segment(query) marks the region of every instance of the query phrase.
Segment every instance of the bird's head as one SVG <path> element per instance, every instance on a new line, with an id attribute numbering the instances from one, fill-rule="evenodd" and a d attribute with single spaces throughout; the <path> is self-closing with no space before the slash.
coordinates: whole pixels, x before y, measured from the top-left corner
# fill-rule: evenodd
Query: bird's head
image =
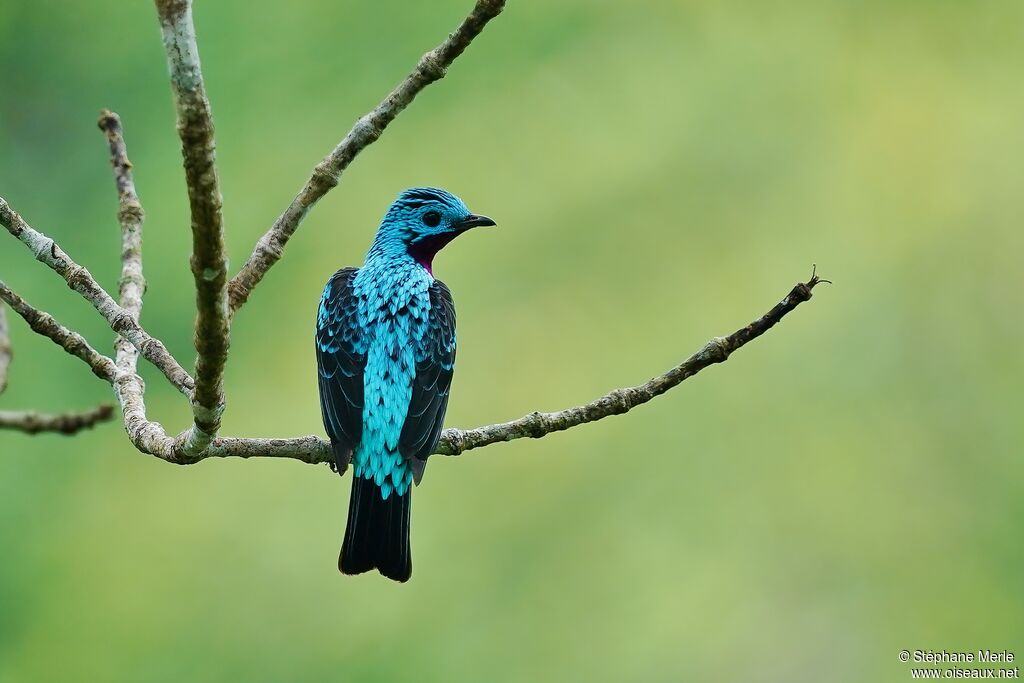
<path id="1" fill-rule="evenodd" d="M 384 217 L 379 228 L 375 245 L 395 249 L 403 249 L 430 272 L 432 265 L 432 260 L 438 251 L 459 235 L 474 227 L 496 225 L 492 219 L 470 212 L 462 200 L 447 191 L 435 188 L 420 187 L 406 190 L 392 203 Z"/>

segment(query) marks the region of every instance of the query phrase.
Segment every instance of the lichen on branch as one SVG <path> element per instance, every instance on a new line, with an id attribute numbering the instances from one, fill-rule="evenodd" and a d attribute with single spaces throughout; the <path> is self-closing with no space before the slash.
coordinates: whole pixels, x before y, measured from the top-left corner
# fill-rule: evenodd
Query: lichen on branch
<path id="1" fill-rule="evenodd" d="M 225 250 L 222 202 L 216 166 L 213 118 L 210 104 L 205 91 L 192 15 L 190 0 L 157 0 L 156 5 L 168 63 L 177 116 L 177 130 L 182 143 L 182 153 L 190 207 L 193 248 L 190 261 L 196 292 L 197 313 L 193 340 L 197 351 L 195 391 L 192 398 L 193 426 L 184 448 L 191 453 L 201 452 L 217 434 L 225 406 L 223 375 L 228 356 L 230 336 L 227 290 L 227 258 Z"/>

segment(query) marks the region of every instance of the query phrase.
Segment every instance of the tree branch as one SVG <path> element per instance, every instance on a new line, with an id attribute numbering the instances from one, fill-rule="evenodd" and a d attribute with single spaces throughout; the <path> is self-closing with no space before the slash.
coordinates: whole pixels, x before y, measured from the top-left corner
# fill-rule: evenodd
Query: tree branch
<path id="1" fill-rule="evenodd" d="M 113 415 L 113 407 L 109 405 L 101 405 L 92 409 L 76 413 L 48 414 L 31 411 L 12 411 L 0 410 L 0 429 L 10 429 L 32 434 L 43 432 L 57 432 L 67 435 L 72 435 L 82 430 L 90 428 L 101 422 L 109 421 Z"/>
<path id="2" fill-rule="evenodd" d="M 191 0 L 155 0 L 167 57 L 177 113 L 177 130 L 182 142 L 182 152 L 190 205 L 193 248 L 191 267 L 196 288 L 197 315 L 194 334 L 196 352 L 196 381 L 192 404 L 194 423 L 185 445 L 186 452 L 196 453 L 204 449 L 218 432 L 224 407 L 223 374 L 229 347 L 229 318 L 227 292 L 227 261 L 224 245 L 221 197 L 215 162 L 214 130 L 210 105 L 205 92 L 191 10 Z"/>
<path id="3" fill-rule="evenodd" d="M 499 14 L 505 6 L 505 0 L 477 0 L 473 9 L 454 32 L 437 47 L 423 55 L 412 72 L 374 109 L 359 119 L 332 152 L 315 167 L 309 180 L 287 208 L 276 220 L 271 228 L 261 237 L 249 259 L 229 283 L 230 309 L 232 314 L 240 308 L 271 267 L 281 258 L 285 246 L 313 205 L 339 183 L 340 176 L 356 156 L 366 147 L 378 139 L 384 130 L 413 99 L 427 86 L 445 76 L 447 69 L 482 31 L 488 22 Z"/>
<path id="4" fill-rule="evenodd" d="M 813 287 L 824 281 L 813 272 L 807 283 L 798 283 L 784 298 L 765 315 L 726 337 L 715 337 L 679 365 L 639 386 L 615 390 L 585 405 L 571 408 L 555 413 L 532 413 L 514 421 L 469 430 L 445 429 L 435 452 L 447 455 L 457 455 L 469 450 L 504 441 L 509 441 L 525 437 L 538 438 L 610 416 L 622 414 L 659 396 L 711 365 L 725 362 L 731 354 L 769 330 L 799 305 L 811 298 Z"/>
<path id="5" fill-rule="evenodd" d="M 31 411 L 12 411 L 0 410 L 0 429 L 16 430 L 31 434 L 54 431 L 69 435 L 111 418 L 114 410 L 108 405 L 102 405 L 86 411 L 57 414 L 48 414 Z M 0 301 L 6 301 L 16 306 L 35 331 L 41 331 L 71 353 L 85 360 L 102 377 L 109 369 L 106 358 L 92 350 L 82 337 L 59 326 L 52 318 L 35 310 L 0 281 Z M 4 304 L 0 302 L 0 394 L 6 389 L 8 371 L 12 355 Z"/>
<path id="6" fill-rule="evenodd" d="M 281 439 L 217 437 L 223 406 L 223 371 L 228 351 L 230 315 L 245 303 L 251 291 L 281 257 L 283 248 L 313 204 L 337 184 L 342 173 L 361 150 L 370 145 L 423 88 L 444 76 L 447 68 L 504 7 L 504 0 L 478 0 L 472 12 L 446 41 L 422 57 L 414 70 L 379 106 L 359 120 L 335 149 L 316 167 L 306 185 L 258 243 L 249 260 L 231 282 L 227 283 L 220 196 L 216 174 L 212 117 L 203 86 L 189 0 L 156 0 L 174 91 L 192 219 L 193 243 L 192 270 L 197 290 L 197 380 L 191 378 L 160 341 L 148 335 L 138 322 L 145 288 L 141 257 L 142 208 L 136 195 L 119 119 L 114 113 L 103 111 L 98 125 L 107 134 L 120 202 L 119 216 L 122 232 L 122 273 L 117 304 L 85 268 L 72 261 L 54 241 L 31 227 L 0 197 L 0 223 L 98 310 L 118 335 L 115 361 L 95 351 L 82 337 L 28 304 L 0 281 L 0 296 L 36 330 L 88 364 L 95 374 L 113 385 L 131 442 L 139 450 L 173 463 L 190 464 L 211 457 L 278 457 L 325 464 L 333 460 L 328 442 L 316 436 Z M 661 395 L 712 364 L 724 362 L 734 352 L 766 332 L 810 296 L 820 280 L 813 272 L 809 282 L 797 284 L 779 304 L 749 325 L 728 336 L 714 338 L 679 365 L 639 386 L 617 389 L 589 403 L 554 413 L 532 413 L 514 421 L 467 430 L 447 429 L 442 434 L 434 453 L 454 455 L 495 443 L 527 437 L 536 438 L 626 412 Z M 144 400 L 145 386 L 136 371 L 139 353 L 156 366 L 193 404 L 193 426 L 172 438 L 159 423 L 147 420 Z M 102 407 L 79 415 L 45 416 L 32 413 L 0 412 L 0 426 L 13 425 L 27 431 L 49 428 L 71 432 L 109 417 Z M 0 388 L 5 380 L 10 351 L 3 312 L 0 307 Z"/>
<path id="7" fill-rule="evenodd" d="M 187 462 L 181 455 L 183 440 L 168 437 L 159 423 L 149 422 L 146 418 L 144 400 L 144 385 L 137 373 L 120 373 L 114 361 L 93 349 L 83 337 L 65 327 L 48 314 L 34 308 L 0 281 L 0 299 L 10 305 L 12 309 L 24 318 L 32 330 L 47 337 L 70 354 L 86 362 L 97 376 L 112 384 L 117 398 L 123 409 L 126 430 L 134 446 L 142 452 L 173 462 Z"/>
<path id="8" fill-rule="evenodd" d="M 68 329 L 55 320 L 52 316 L 33 307 L 8 287 L 4 282 L 0 280 L 0 300 L 5 302 L 28 323 L 31 329 L 37 333 L 48 338 L 69 353 L 89 365 L 95 375 L 112 383 L 116 375 L 116 367 L 113 360 L 93 349 L 81 335 Z"/>
<path id="9" fill-rule="evenodd" d="M 113 331 L 127 339 L 138 349 L 142 356 L 158 368 L 177 389 L 187 397 L 191 397 L 194 381 L 169 352 L 161 341 L 149 335 L 96 281 L 88 270 L 76 263 L 49 237 L 33 229 L 0 196 L 0 223 L 32 251 L 36 259 L 53 269 L 68 283 L 69 287 L 88 300 L 107 321 Z"/>
<path id="10" fill-rule="evenodd" d="M 535 412 L 513 421 L 466 430 L 451 428 L 444 430 L 434 453 L 448 455 L 458 455 L 466 451 L 497 443 L 526 437 L 536 438 L 615 415 L 622 414 L 659 396 L 711 365 L 725 362 L 731 354 L 765 333 L 803 302 L 810 300 L 814 287 L 824 281 L 814 273 L 806 283 L 798 283 L 778 304 L 757 320 L 727 336 L 714 338 L 679 365 L 639 386 L 617 389 L 587 404 L 552 413 Z M 290 458 L 313 464 L 333 462 L 333 456 L 328 442 L 314 435 L 288 439 L 216 438 L 198 460 L 210 457 L 263 457 Z"/>
<path id="11" fill-rule="evenodd" d="M 6 318 L 5 306 L 0 302 L 0 395 L 4 392 L 7 386 L 9 368 L 12 357 L 12 348 L 10 343 L 8 325 Z"/>
<path id="12" fill-rule="evenodd" d="M 119 282 L 119 304 L 135 323 L 139 322 L 146 285 L 143 273 L 141 255 L 144 212 L 136 192 L 132 171 L 132 165 L 128 158 L 120 119 L 117 114 L 108 110 L 102 110 L 97 124 L 108 140 L 114 177 L 119 199 L 118 217 L 121 228 L 121 276 Z M 138 350 L 121 335 L 115 341 L 115 360 L 120 373 L 135 373 L 137 368 Z"/>
<path id="13" fill-rule="evenodd" d="M 119 303 L 134 322 L 138 323 L 142 308 L 145 285 L 142 263 L 142 225 L 144 213 L 136 192 L 120 119 L 115 113 L 103 109 L 98 122 L 99 127 L 107 137 L 119 200 L 118 214 L 122 241 L 121 257 L 122 267 L 119 292 Z M 174 441 L 166 435 L 161 425 L 148 421 L 144 399 L 145 385 L 137 373 L 138 350 L 121 336 L 115 342 L 115 362 L 118 373 L 113 385 L 123 416 L 125 428 L 132 443 L 143 452 L 167 458 L 174 453 Z"/>

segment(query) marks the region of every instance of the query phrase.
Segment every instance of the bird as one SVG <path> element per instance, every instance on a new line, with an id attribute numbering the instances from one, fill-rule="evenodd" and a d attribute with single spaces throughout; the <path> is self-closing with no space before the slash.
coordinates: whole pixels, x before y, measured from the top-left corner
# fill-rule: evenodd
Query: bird
<path id="1" fill-rule="evenodd" d="M 345 267 L 332 274 L 323 291 L 317 314 L 315 339 L 321 412 L 338 473 L 343 474 L 352 463 L 353 473 L 346 528 L 338 563 L 342 574 L 359 574 L 376 569 L 382 576 L 404 583 L 411 577 L 410 520 L 412 487 L 421 483 L 427 460 L 440 438 L 454 370 L 456 347 L 454 302 L 447 286 L 433 275 L 433 258 L 452 240 L 472 228 L 497 225 L 491 218 L 470 212 L 463 201 L 448 191 L 431 187 L 417 187 L 402 191 L 385 213 L 361 268 Z"/>

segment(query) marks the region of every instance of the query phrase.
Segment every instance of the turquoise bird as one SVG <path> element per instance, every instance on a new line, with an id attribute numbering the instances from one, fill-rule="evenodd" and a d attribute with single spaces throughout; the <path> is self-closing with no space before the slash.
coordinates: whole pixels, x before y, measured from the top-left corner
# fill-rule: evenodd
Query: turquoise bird
<path id="1" fill-rule="evenodd" d="M 386 212 L 362 268 L 342 268 L 331 277 L 323 291 L 316 323 L 316 350 L 322 415 L 339 474 L 353 463 L 353 477 L 347 525 L 338 565 L 344 574 L 358 574 L 375 569 L 388 578 L 404 583 L 411 577 L 410 528 L 411 486 L 421 482 L 428 457 L 436 447 L 443 425 L 454 368 L 456 345 L 454 304 L 448 288 L 433 276 L 432 261 L 437 252 L 459 235 L 474 227 L 496 225 L 490 218 L 470 212 L 460 198 L 437 188 L 415 188 L 403 191 Z"/>

